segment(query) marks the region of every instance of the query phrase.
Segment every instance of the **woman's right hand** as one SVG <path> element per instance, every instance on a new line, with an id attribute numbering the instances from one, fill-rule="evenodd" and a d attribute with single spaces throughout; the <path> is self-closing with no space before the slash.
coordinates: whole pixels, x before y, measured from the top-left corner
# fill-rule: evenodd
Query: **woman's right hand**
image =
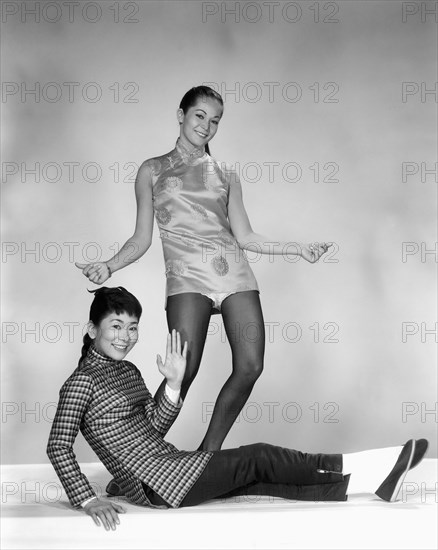
<path id="1" fill-rule="evenodd" d="M 120 524 L 120 521 L 118 517 L 118 513 L 125 513 L 125 509 L 121 506 L 115 503 L 105 499 L 95 498 L 84 506 L 84 511 L 91 516 L 97 526 L 103 525 L 106 530 L 116 530 L 116 525 Z"/>
<path id="2" fill-rule="evenodd" d="M 86 264 L 75 262 L 76 267 L 82 270 L 83 274 L 92 282 L 96 284 L 102 284 L 112 275 L 108 266 L 105 262 L 95 262 Z"/>
<path id="3" fill-rule="evenodd" d="M 179 332 L 173 329 L 171 334 L 168 334 L 167 338 L 166 355 L 165 362 L 163 363 L 161 355 L 157 355 L 157 365 L 160 373 L 165 377 L 170 388 L 179 391 L 184 377 L 186 367 L 187 349 L 187 342 L 185 342 L 181 351 L 181 337 Z"/>

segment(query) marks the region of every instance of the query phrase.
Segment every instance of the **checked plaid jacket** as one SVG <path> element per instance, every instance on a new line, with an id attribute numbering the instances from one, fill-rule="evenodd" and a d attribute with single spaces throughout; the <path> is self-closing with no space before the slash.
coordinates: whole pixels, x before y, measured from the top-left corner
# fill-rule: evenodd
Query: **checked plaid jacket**
<path id="1" fill-rule="evenodd" d="M 82 473 L 73 451 L 73 445 L 79 430 L 112 476 L 122 483 L 126 498 L 137 504 L 152 506 L 144 493 L 142 482 L 149 486 L 172 507 L 178 507 L 205 467 L 212 456 L 212 452 L 196 451 L 181 451 L 163 439 L 180 411 L 182 400 L 176 406 L 164 392 L 157 404 L 148 390 L 137 367 L 128 361 L 116 361 L 105 356 L 91 346 L 85 358 L 63 385 L 60 391 L 60 396 L 47 447 L 47 453 L 72 505 L 78 506 L 90 497 L 97 496 L 86 477 Z"/>

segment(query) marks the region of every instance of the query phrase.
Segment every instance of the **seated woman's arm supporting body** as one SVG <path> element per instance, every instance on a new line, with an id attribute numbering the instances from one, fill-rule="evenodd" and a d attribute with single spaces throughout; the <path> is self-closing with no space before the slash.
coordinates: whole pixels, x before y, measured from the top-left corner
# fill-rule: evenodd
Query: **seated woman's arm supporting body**
<path id="1" fill-rule="evenodd" d="M 93 383 L 91 377 L 85 374 L 75 373 L 66 382 L 60 390 L 60 397 L 55 417 L 52 426 L 47 447 L 47 454 L 72 505 L 76 507 L 83 507 L 86 513 L 91 516 L 98 527 L 102 523 L 106 530 L 113 529 L 120 523 L 117 514 L 126 512 L 123 507 L 113 502 L 98 497 L 86 477 L 81 471 L 73 449 L 73 445 L 80 428 L 82 420 L 92 398 L 93 392 Z"/>
<path id="2" fill-rule="evenodd" d="M 93 391 L 93 381 L 87 374 L 75 373 L 65 382 L 60 391 L 60 396 L 57 409 L 50 433 L 47 448 L 47 454 L 57 474 L 72 505 L 79 506 L 86 500 L 97 496 L 86 477 L 81 471 L 73 449 L 73 445 L 80 428 L 83 417 L 92 399 Z"/>

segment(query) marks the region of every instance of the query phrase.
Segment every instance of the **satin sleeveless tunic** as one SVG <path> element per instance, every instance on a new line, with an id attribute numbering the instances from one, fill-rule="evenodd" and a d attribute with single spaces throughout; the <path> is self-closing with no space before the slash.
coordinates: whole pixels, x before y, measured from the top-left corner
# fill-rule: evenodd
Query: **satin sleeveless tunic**
<path id="1" fill-rule="evenodd" d="M 231 170 L 222 169 L 217 161 L 207 154 L 203 148 L 196 148 L 190 152 L 185 149 L 178 139 L 174 150 L 165 155 L 150 159 L 146 163 L 150 168 L 152 177 L 153 207 L 162 242 L 166 279 L 166 304 L 168 296 L 189 292 L 195 292 L 203 294 L 218 293 L 231 293 L 248 290 L 259 290 L 255 277 L 245 255 L 233 235 L 228 219 L 228 200 L 230 187 L 233 183 Z"/>

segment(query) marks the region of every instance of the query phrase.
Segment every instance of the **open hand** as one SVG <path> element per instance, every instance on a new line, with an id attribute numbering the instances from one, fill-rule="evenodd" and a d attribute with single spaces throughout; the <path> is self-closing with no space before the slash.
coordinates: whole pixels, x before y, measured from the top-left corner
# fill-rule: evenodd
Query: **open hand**
<path id="1" fill-rule="evenodd" d="M 83 274 L 92 282 L 96 284 L 101 284 L 107 280 L 111 275 L 108 265 L 104 262 L 94 262 L 86 264 L 75 262 L 76 267 L 82 270 Z"/>
<path id="2" fill-rule="evenodd" d="M 99 498 L 95 498 L 84 506 L 84 511 L 91 516 L 97 526 L 103 525 L 106 530 L 116 530 L 116 525 L 120 524 L 120 521 L 118 517 L 118 513 L 125 513 L 125 509 L 121 506 L 108 500 Z"/>
<path id="3" fill-rule="evenodd" d="M 166 357 L 164 364 L 160 355 L 157 355 L 157 365 L 160 372 L 166 379 L 170 387 L 175 390 L 179 390 L 184 376 L 186 366 L 187 346 L 187 342 L 185 342 L 181 352 L 181 340 L 180 333 L 174 329 L 173 329 L 171 334 L 167 335 Z"/>
<path id="4" fill-rule="evenodd" d="M 333 243 L 321 243 L 315 242 L 301 248 L 301 256 L 306 260 L 311 263 L 315 263 L 319 260 L 321 256 L 327 252 L 329 247 L 333 246 Z"/>

